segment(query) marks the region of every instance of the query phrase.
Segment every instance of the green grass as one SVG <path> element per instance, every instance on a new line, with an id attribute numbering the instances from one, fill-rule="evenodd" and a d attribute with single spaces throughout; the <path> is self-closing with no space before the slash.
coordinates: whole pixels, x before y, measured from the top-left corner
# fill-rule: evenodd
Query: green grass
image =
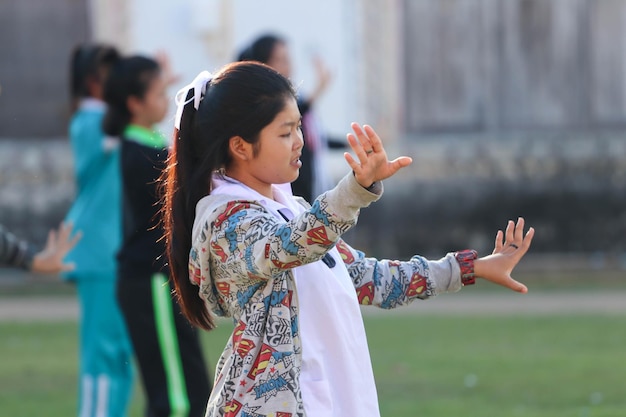
<path id="1" fill-rule="evenodd" d="M 626 416 L 626 399 L 624 395 L 624 380 L 626 376 L 626 333 L 622 331 L 625 322 L 621 317 L 583 316 L 579 317 L 447 318 L 415 318 L 409 317 L 373 319 L 366 321 L 383 416 L 432 416 L 505 417 Z"/>
<path id="2" fill-rule="evenodd" d="M 621 417 L 626 415 L 626 397 L 624 391 L 626 376 L 626 335 L 623 316 L 472 317 L 422 317 L 377 315 L 365 318 L 379 394 L 382 416 L 387 417 L 431 416 L 442 417 Z M 51 417 L 76 415 L 77 327 L 75 322 L 57 323 L 0 323 L 0 415 L 16 417 L 40 415 Z M 208 359 L 214 364 L 232 327 L 224 321 L 218 330 L 203 336 Z M 139 386 L 134 395 L 130 416 L 142 416 L 143 400 Z"/>

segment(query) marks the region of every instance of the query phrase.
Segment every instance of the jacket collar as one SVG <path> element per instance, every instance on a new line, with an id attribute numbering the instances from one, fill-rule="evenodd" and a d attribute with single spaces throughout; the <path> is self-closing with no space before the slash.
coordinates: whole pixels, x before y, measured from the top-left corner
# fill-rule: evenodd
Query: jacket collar
<path id="1" fill-rule="evenodd" d="M 304 207 L 297 203 L 294 199 L 291 193 L 291 188 L 289 184 L 272 185 L 274 200 L 266 197 L 239 181 L 222 174 L 213 174 L 211 195 L 228 195 L 250 200 L 257 201 L 277 218 L 283 220 L 285 218 L 279 213 L 282 213 L 289 218 L 291 218 L 303 211 Z"/>

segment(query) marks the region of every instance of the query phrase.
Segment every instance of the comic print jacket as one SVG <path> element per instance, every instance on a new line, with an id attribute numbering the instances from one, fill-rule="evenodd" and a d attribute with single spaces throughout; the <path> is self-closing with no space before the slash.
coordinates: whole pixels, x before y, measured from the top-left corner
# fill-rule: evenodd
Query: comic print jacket
<path id="1" fill-rule="evenodd" d="M 321 195 L 309 209 L 285 223 L 279 222 L 276 217 L 258 202 L 225 195 L 209 195 L 199 202 L 193 234 L 193 244 L 190 256 L 190 280 L 200 287 L 199 292 L 208 308 L 219 316 L 233 317 L 235 328 L 217 365 L 215 385 L 207 407 L 206 417 L 292 417 L 305 416 L 299 384 L 301 364 L 301 347 L 298 320 L 298 300 L 292 268 L 321 259 L 325 253 L 336 246 L 349 272 L 361 304 L 373 304 L 383 308 L 393 308 L 417 298 L 425 299 L 444 291 L 454 291 L 460 288 L 458 264 L 445 260 L 451 266 L 444 280 L 432 279 L 429 261 L 417 256 L 406 262 L 378 260 L 366 257 L 346 244 L 340 236 L 356 223 L 360 208 L 365 207 L 380 197 L 382 185 L 372 193 L 364 190 L 350 173 L 332 190 Z"/>

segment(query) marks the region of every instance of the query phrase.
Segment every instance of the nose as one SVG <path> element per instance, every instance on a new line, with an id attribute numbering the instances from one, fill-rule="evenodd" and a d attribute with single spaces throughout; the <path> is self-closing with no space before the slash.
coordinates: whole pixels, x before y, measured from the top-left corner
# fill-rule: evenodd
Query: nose
<path id="1" fill-rule="evenodd" d="M 302 149 L 304 145 L 304 141 L 303 134 L 301 128 L 297 129 L 297 137 L 295 141 L 295 149 Z"/>

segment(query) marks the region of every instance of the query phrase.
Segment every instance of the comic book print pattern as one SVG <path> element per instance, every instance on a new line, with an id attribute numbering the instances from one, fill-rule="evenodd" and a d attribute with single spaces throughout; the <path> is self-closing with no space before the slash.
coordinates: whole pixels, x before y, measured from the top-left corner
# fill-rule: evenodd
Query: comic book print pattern
<path id="1" fill-rule="evenodd" d="M 429 277 L 428 264 L 422 257 L 414 257 L 409 262 L 381 261 L 366 257 L 339 238 L 355 223 L 357 218 L 341 219 L 329 212 L 326 196 L 322 195 L 309 209 L 286 223 L 280 221 L 254 201 L 231 201 L 219 204 L 205 222 L 199 238 L 194 244 L 190 256 L 190 280 L 200 286 L 200 295 L 215 314 L 234 318 L 235 327 L 218 363 L 214 387 L 207 409 L 206 417 L 305 417 L 298 380 L 301 367 L 301 348 L 298 321 L 298 306 L 293 267 L 318 260 L 336 244 L 355 286 L 360 303 L 392 308 L 407 303 L 416 298 L 427 298 L 435 294 Z"/>
<path id="2" fill-rule="evenodd" d="M 340 239 L 336 246 L 347 268 L 356 290 L 358 300 L 361 305 L 374 305 L 381 308 L 389 309 L 408 304 L 417 298 L 426 299 L 436 295 L 433 282 L 429 277 L 429 269 L 427 260 L 420 256 L 413 256 L 410 261 L 380 260 L 373 258 L 366 258 L 363 252 L 353 249 L 344 241 Z"/>

